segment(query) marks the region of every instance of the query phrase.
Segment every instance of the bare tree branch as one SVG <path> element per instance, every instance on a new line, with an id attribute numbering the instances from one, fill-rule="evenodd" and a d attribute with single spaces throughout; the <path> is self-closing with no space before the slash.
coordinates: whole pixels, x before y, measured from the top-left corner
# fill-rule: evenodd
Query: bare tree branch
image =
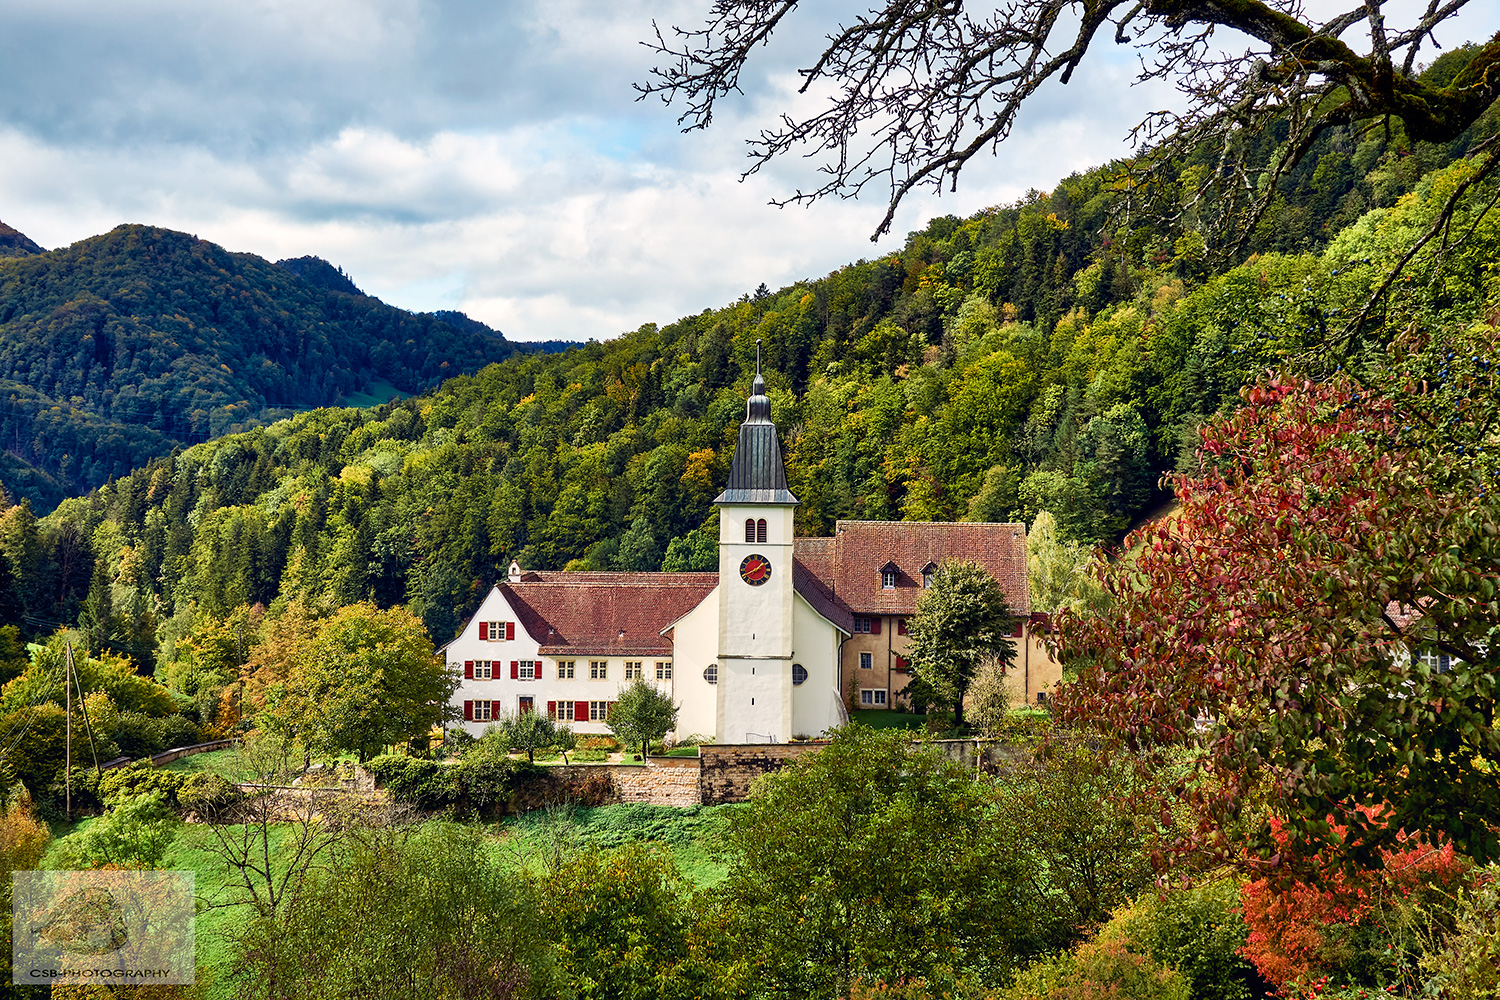
<path id="1" fill-rule="evenodd" d="M 889 231 L 901 201 L 916 188 L 952 189 L 971 158 L 1007 139 L 1022 105 L 1050 80 L 1067 84 L 1107 25 L 1116 43 L 1134 45 L 1142 60 L 1141 80 L 1166 79 L 1191 100 L 1189 112 L 1153 115 L 1131 133 L 1143 147 L 1130 187 L 1143 196 L 1189 150 L 1217 149 L 1217 165 L 1180 209 L 1194 211 L 1233 253 L 1273 200 L 1276 180 L 1297 164 L 1328 127 L 1396 118 L 1415 141 L 1447 141 L 1461 134 L 1500 94 L 1500 34 L 1480 48 L 1448 87 L 1431 86 L 1413 74 L 1419 48 L 1470 0 L 1432 0 L 1416 23 L 1395 27 L 1385 17 L 1386 0 L 1365 0 L 1320 24 L 1306 17 L 1297 0 L 1009 0 L 991 13 L 973 16 L 960 0 L 889 0 L 829 34 L 808 68 L 801 71 L 801 93 L 830 92 L 824 107 L 802 117 L 785 116 L 750 140 L 750 174 L 791 153 L 822 160 L 823 182 L 775 203 L 807 203 L 827 196 L 856 197 L 874 183 L 888 190 L 888 207 L 872 239 Z M 663 60 L 637 91 L 683 105 L 678 121 L 685 131 L 707 127 L 719 100 L 739 91 L 744 67 L 794 10 L 798 0 L 713 0 L 702 28 L 659 30 L 647 45 Z M 1278 121 L 1291 124 L 1287 140 L 1270 148 L 1260 138 Z M 1369 50 L 1359 53 L 1343 38 L 1364 26 Z"/>

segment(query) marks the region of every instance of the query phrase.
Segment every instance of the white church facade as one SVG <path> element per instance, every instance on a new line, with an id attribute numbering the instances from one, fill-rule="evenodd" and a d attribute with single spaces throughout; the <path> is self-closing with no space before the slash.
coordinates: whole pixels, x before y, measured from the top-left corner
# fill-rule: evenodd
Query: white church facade
<path id="1" fill-rule="evenodd" d="M 1017 665 L 1010 677 L 1015 701 L 1043 701 L 1059 673 L 1032 631 L 1025 568 L 1024 526 L 1016 524 L 954 524 L 840 521 L 833 538 L 797 538 L 794 529 L 795 498 L 790 492 L 763 378 L 757 372 L 726 488 L 715 501 L 720 513 L 719 564 L 717 573 L 525 572 L 513 563 L 508 579 L 495 585 L 457 638 L 444 647 L 449 669 L 462 676 L 453 703 L 465 729 L 475 736 L 502 713 L 537 711 L 569 723 L 580 733 L 607 733 L 605 719 L 621 688 L 639 678 L 655 685 L 679 705 L 677 735 L 697 734 L 720 743 L 780 742 L 819 734 L 848 720 L 848 708 L 893 708 L 906 684 L 905 621 L 932 572 L 945 558 L 977 559 L 996 576 L 1020 620 Z"/>

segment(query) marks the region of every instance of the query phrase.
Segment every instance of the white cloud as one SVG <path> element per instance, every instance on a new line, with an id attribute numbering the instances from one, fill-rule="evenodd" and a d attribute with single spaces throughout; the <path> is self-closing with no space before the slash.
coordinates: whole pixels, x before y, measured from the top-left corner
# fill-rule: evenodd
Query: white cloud
<path id="1" fill-rule="evenodd" d="M 0 218 L 47 246 L 66 244 L 130 221 L 167 226 L 273 259 L 314 253 L 344 267 L 364 290 L 411 309 L 460 308 L 520 339 L 604 337 L 727 303 L 763 281 L 774 288 L 900 246 L 905 234 L 939 213 L 965 215 L 1129 152 L 1124 137 L 1146 112 L 1176 100 L 1167 87 L 1132 88 L 1136 66 L 1117 49 L 1084 62 L 1071 86 L 1046 86 L 1030 103 L 1007 144 L 970 162 L 954 194 L 913 193 L 902 208 L 890 237 L 873 246 L 867 238 L 884 212 L 883 189 L 860 200 L 777 210 L 766 202 L 817 182 L 814 161 L 784 160 L 740 184 L 746 138 L 795 101 L 795 68 L 838 14 L 838 4 L 819 0 L 764 53 L 740 97 L 724 103 L 711 130 L 683 135 L 675 127 L 676 110 L 635 100 L 629 83 L 644 78 L 652 58 L 640 44 L 654 15 L 665 25 L 700 17 L 696 0 L 496 4 L 488 0 L 249 0 L 232 6 L 161 0 L 124 5 L 88 0 L 23 0 L 0 9 L 0 62 L 8 66 L 8 87 L 0 93 Z"/>

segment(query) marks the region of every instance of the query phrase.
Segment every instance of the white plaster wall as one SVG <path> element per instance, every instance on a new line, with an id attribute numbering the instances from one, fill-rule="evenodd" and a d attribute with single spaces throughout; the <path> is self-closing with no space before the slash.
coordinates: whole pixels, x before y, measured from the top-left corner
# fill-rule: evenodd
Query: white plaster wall
<path id="1" fill-rule="evenodd" d="M 727 658 L 720 664 L 720 684 L 724 689 L 724 742 L 786 742 L 791 736 L 791 660 Z"/>
<path id="2" fill-rule="evenodd" d="M 791 727 L 785 738 L 797 735 L 817 736 L 841 721 L 838 707 L 840 679 L 838 653 L 841 634 L 835 626 L 816 612 L 806 600 L 798 594 L 794 600 L 794 643 L 792 660 L 801 664 L 808 672 L 808 679 L 800 686 L 792 686 L 789 672 L 787 681 L 791 708 Z"/>
<path id="3" fill-rule="evenodd" d="M 702 676 L 705 667 L 718 661 L 719 588 L 715 588 L 702 602 L 679 621 L 672 632 L 674 643 L 674 679 L 672 693 L 679 706 L 677 735 L 701 734 L 723 739 L 718 727 L 718 698 L 721 687 L 707 683 Z"/>
<path id="4" fill-rule="evenodd" d="M 522 628 L 514 612 L 498 588 L 493 588 L 457 638 L 446 647 L 445 655 L 448 668 L 459 679 L 459 686 L 450 703 L 454 707 L 457 720 L 448 725 L 461 727 L 475 737 L 482 734 L 489 722 L 464 722 L 462 716 L 463 702 L 467 700 L 499 701 L 502 711 L 517 712 L 521 695 L 529 695 L 536 699 L 538 710 L 545 710 L 544 681 L 510 680 L 509 665 L 512 660 L 541 660 L 537 641 Z M 479 640 L 478 625 L 482 621 L 516 621 L 515 640 L 483 641 Z M 498 677 L 488 680 L 464 680 L 464 663 L 468 660 L 488 660 L 496 662 Z"/>

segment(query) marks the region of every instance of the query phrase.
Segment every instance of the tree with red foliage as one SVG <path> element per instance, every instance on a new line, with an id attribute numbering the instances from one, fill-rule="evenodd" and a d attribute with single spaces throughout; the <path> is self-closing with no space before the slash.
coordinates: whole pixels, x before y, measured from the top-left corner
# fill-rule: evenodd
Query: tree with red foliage
<path id="1" fill-rule="evenodd" d="M 1412 956 L 1380 933 L 1392 910 L 1404 904 L 1421 904 L 1415 917 L 1430 919 L 1469 882 L 1474 866 L 1448 843 L 1439 849 L 1414 838 L 1405 838 L 1394 848 L 1380 850 L 1380 867 L 1353 872 L 1334 867 L 1323 872 L 1315 885 L 1301 881 L 1283 884 L 1271 878 L 1260 878 L 1243 886 L 1241 911 L 1249 932 L 1243 954 L 1267 981 L 1279 988 L 1291 983 L 1309 984 L 1324 976 L 1375 984 L 1412 971 Z M 1272 835 L 1283 842 L 1287 836 L 1280 822 L 1272 820 Z"/>
<path id="2" fill-rule="evenodd" d="M 1165 793 L 1191 807 L 1192 822 L 1175 824 L 1158 863 L 1188 852 L 1238 860 L 1261 872 L 1321 856 L 1369 866 L 1408 833 L 1444 839 L 1477 860 L 1500 859 L 1500 787 L 1488 762 L 1500 761 L 1493 654 L 1500 649 L 1500 506 L 1496 495 L 1500 402 L 1494 328 L 1424 338 L 1409 335 L 1392 349 L 1377 374 L 1317 383 L 1273 376 L 1245 390 L 1240 411 L 1204 429 L 1200 475 L 1173 477 L 1180 516 L 1151 523 L 1135 535 L 1142 554 L 1104 571 L 1113 606 L 1104 615 L 1063 614 L 1059 620 L 1062 656 L 1077 676 L 1056 698 L 1062 719 L 1118 734 L 1148 762 L 1172 746 L 1187 745 L 1191 771 Z M 1452 669 L 1440 670 L 1421 650 L 1447 653 Z M 1266 815 L 1280 816 L 1282 834 L 1272 836 Z"/>

